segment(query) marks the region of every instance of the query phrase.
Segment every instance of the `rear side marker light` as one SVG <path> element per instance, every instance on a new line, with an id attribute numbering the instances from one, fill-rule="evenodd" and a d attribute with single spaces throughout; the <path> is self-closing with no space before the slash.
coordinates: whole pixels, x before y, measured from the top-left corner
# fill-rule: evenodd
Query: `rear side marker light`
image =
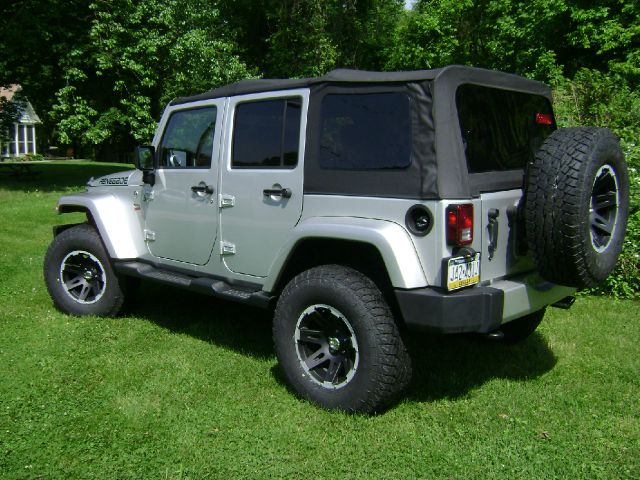
<path id="1" fill-rule="evenodd" d="M 446 210 L 446 229 L 447 243 L 450 245 L 462 246 L 471 244 L 473 241 L 473 204 L 458 204 L 454 205 L 449 205 Z"/>
<path id="2" fill-rule="evenodd" d="M 539 125 L 553 125 L 553 119 L 551 114 L 536 113 L 535 118 L 535 123 Z"/>

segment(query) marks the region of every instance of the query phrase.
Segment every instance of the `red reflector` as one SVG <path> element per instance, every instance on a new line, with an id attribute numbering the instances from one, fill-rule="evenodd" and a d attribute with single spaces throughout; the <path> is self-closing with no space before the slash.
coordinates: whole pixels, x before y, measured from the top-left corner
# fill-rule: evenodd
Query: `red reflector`
<path id="1" fill-rule="evenodd" d="M 473 204 L 448 205 L 446 212 L 447 224 L 447 243 L 451 245 L 455 245 L 459 246 L 471 244 L 473 240 Z"/>
<path id="2" fill-rule="evenodd" d="M 543 125 L 553 125 L 553 119 L 551 114 L 536 113 L 535 118 L 535 120 L 536 124 Z"/>

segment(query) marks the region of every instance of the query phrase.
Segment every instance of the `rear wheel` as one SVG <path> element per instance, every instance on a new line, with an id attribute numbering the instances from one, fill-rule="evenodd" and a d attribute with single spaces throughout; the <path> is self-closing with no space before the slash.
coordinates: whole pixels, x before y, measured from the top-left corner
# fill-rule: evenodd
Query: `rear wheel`
<path id="1" fill-rule="evenodd" d="M 55 237 L 47 251 L 44 264 L 44 273 L 47 289 L 56 307 L 65 313 L 81 316 L 86 315 L 114 316 L 120 311 L 125 299 L 125 287 L 126 279 L 119 278 L 112 269 L 109 257 L 95 228 L 87 224 L 81 224 L 65 230 Z"/>
<path id="2" fill-rule="evenodd" d="M 301 396 L 325 408 L 354 412 L 373 413 L 383 409 L 396 399 L 408 384 L 411 374 L 410 359 L 390 310 L 378 288 L 368 277 L 353 269 L 336 265 L 328 265 L 311 269 L 295 277 L 285 288 L 278 302 L 275 314 L 273 331 L 276 353 L 288 385 Z"/>

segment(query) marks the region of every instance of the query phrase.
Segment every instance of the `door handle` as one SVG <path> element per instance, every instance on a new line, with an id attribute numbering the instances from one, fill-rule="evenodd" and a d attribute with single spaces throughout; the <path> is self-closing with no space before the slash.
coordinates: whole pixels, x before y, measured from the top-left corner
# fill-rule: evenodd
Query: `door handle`
<path id="1" fill-rule="evenodd" d="M 498 245 L 498 240 L 499 224 L 498 220 L 499 214 L 499 209 L 490 208 L 488 214 L 488 223 L 487 227 L 489 240 L 488 250 L 489 254 L 488 260 L 492 260 L 497 249 Z"/>
<path id="2" fill-rule="evenodd" d="M 264 189 L 263 192 L 264 196 L 279 196 L 283 198 L 290 198 L 292 195 L 292 191 L 288 188 L 283 188 L 279 189 Z"/>
<path id="3" fill-rule="evenodd" d="M 207 194 L 209 195 L 214 193 L 214 189 L 210 186 L 203 183 L 202 184 L 196 185 L 191 187 L 191 190 L 195 193 L 200 193 Z"/>

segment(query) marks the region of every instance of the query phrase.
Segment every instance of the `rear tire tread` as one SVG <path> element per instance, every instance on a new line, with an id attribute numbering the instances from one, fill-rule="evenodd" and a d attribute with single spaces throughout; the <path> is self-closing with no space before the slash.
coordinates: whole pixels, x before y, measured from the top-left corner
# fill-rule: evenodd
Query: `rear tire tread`
<path id="1" fill-rule="evenodd" d="M 628 178 L 624 161 L 615 136 L 609 130 L 593 127 L 557 129 L 549 136 L 536 155 L 535 161 L 529 166 L 527 182 L 525 211 L 527 243 L 533 252 L 536 263 L 543 277 L 555 283 L 582 288 L 596 286 L 612 269 L 621 247 L 628 208 Z M 610 268 L 604 268 L 588 258 L 592 254 L 588 234 L 590 187 L 591 162 L 599 162 L 602 158 L 594 158 L 594 154 L 609 155 L 616 166 L 616 172 L 619 177 L 621 201 L 619 216 L 622 227 L 617 238 L 612 239 Z"/>
<path id="2" fill-rule="evenodd" d="M 376 331 L 377 345 L 379 349 L 378 361 L 371 367 L 376 376 L 367 383 L 370 387 L 351 404 L 339 409 L 351 412 L 372 413 L 379 411 L 395 401 L 407 386 L 411 378 L 411 364 L 408 352 L 403 342 L 397 325 L 386 302 L 377 286 L 368 277 L 353 269 L 338 265 L 326 265 L 310 269 L 296 276 L 285 288 L 278 302 L 275 314 L 276 320 L 284 315 L 291 296 L 300 289 L 313 285 L 325 285 L 348 290 L 356 296 L 369 314 L 370 328 Z M 296 388 L 296 382 L 289 378 L 289 383 L 304 397 L 313 402 L 319 403 L 307 393 Z M 280 331 L 279 322 L 275 320 L 273 330 L 274 340 L 287 333 Z M 289 376 L 285 368 L 285 376 Z"/>

